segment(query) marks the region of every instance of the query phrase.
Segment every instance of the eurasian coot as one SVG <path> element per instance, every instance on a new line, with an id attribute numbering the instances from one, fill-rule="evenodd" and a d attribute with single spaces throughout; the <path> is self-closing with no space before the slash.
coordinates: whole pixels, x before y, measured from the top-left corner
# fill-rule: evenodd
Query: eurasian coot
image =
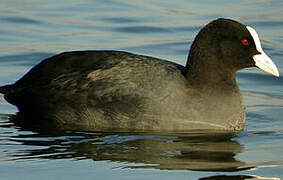
<path id="1" fill-rule="evenodd" d="M 181 130 L 204 129 L 242 130 L 245 122 L 245 108 L 241 93 L 235 80 L 236 72 L 241 69 L 255 66 L 274 75 L 279 76 L 278 70 L 274 64 L 263 51 L 256 30 L 232 20 L 220 18 L 211 22 L 198 33 L 191 47 L 187 63 L 185 67 L 166 60 L 119 51 L 87 51 L 65 52 L 46 59 L 32 69 L 14 84 L 0 87 L 0 91 L 8 102 L 18 107 L 20 113 L 35 118 L 25 118 L 26 121 L 33 119 L 34 122 L 52 123 L 62 127 L 79 128 L 87 130 L 133 130 L 137 131 L 160 130 L 171 130 L 176 131 Z"/>

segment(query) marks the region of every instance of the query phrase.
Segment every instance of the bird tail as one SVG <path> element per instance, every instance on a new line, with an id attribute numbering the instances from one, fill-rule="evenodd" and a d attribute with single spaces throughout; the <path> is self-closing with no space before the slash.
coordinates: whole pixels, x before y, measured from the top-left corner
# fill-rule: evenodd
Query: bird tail
<path id="1" fill-rule="evenodd" d="M 6 86 L 1 86 L 0 89 L 0 93 L 4 94 L 4 95 L 10 92 L 11 90 L 12 85 L 4 85 Z"/>

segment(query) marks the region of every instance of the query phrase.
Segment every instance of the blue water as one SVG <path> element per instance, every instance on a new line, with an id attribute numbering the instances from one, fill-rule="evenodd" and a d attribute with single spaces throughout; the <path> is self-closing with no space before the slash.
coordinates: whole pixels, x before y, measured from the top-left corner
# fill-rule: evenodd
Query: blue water
<path id="1" fill-rule="evenodd" d="M 208 136 L 206 132 L 175 133 L 110 133 L 63 131 L 58 131 L 15 124 L 11 120 L 18 109 L 3 100 L 0 94 L 0 179 L 10 180 L 23 179 L 31 180 L 36 179 L 143 179 L 215 179 L 219 178 L 228 179 L 236 178 L 241 179 L 256 178 L 283 178 L 283 79 L 273 77 L 255 68 L 251 68 L 238 72 L 238 81 L 244 96 L 247 107 L 247 122 L 244 131 L 236 134 L 225 134 L 213 133 Z M 211 1 L 207 0 L 189 1 L 181 0 L 169 1 L 153 0 L 149 1 L 113 0 L 100 1 L 96 0 L 75 1 L 51 0 L 32 0 L 28 1 L 12 0 L 1 0 L 0 5 L 0 84 L 13 83 L 42 59 L 64 51 L 92 49 L 106 49 L 125 50 L 141 54 L 164 58 L 181 64 L 185 64 L 190 45 L 200 28 L 213 19 L 220 17 L 232 18 L 256 29 L 260 36 L 264 50 L 273 60 L 283 75 L 283 1 L 270 0 L 266 1 L 251 0 L 227 1 Z"/>

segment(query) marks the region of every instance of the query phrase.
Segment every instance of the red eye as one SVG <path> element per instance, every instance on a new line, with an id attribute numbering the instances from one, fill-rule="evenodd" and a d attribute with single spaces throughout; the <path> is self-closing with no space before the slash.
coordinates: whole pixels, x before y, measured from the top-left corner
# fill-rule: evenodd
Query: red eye
<path id="1" fill-rule="evenodd" d="M 246 46 L 250 44 L 249 43 L 248 40 L 244 39 L 243 41 L 242 39 L 242 44 Z"/>

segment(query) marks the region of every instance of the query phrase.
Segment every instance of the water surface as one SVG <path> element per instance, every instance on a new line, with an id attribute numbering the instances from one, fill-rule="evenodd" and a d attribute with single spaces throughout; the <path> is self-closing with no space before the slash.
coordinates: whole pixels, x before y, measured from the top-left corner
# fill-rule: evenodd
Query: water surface
<path id="1" fill-rule="evenodd" d="M 221 179 L 282 178 L 283 174 L 283 99 L 282 78 L 276 78 L 262 72 L 255 68 L 251 68 L 238 73 L 238 81 L 244 96 L 247 107 L 247 122 L 244 132 L 233 134 L 214 132 L 208 132 L 158 133 L 136 133 L 60 131 L 16 124 L 12 120 L 17 109 L 3 100 L 0 94 L 0 169 L 1 179 L 83 179 L 142 179 Z M 213 19 L 220 17 L 226 17 L 235 19 L 255 28 L 261 37 L 263 48 L 277 65 L 280 72 L 283 72 L 283 38 L 282 34 L 283 24 L 283 2 L 274 0 L 264 1 L 253 0 L 249 1 L 211 1 L 207 0 L 191 1 L 180 0 L 172 1 L 153 0 L 149 1 L 115 0 L 100 1 L 96 0 L 77 1 L 49 0 L 26 1 L 16 0 L 2 0 L 0 8 L 0 85 L 14 82 L 42 59 L 64 51 L 92 49 L 108 49 L 123 50 L 167 59 L 185 65 L 188 51 L 195 35 L 204 25 Z"/>

